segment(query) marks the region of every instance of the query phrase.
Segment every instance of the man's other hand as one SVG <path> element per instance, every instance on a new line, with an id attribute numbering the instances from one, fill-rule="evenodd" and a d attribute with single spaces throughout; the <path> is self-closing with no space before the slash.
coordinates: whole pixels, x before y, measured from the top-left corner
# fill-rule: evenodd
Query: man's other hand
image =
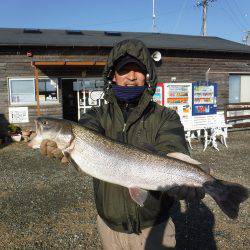
<path id="1" fill-rule="evenodd" d="M 168 195 L 173 197 L 178 200 L 184 200 L 191 201 L 195 199 L 199 199 L 199 200 L 204 198 L 205 196 L 205 192 L 203 187 L 199 187 L 183 186 L 177 186 L 167 191 L 167 193 Z"/>
<path id="2" fill-rule="evenodd" d="M 46 139 L 44 140 L 43 140 L 40 146 L 40 151 L 42 155 L 48 155 L 46 156 L 51 157 L 59 159 L 61 162 L 62 163 L 67 163 L 69 162 L 67 158 L 63 155 L 62 150 L 57 147 L 57 143 L 51 140 Z"/>
<path id="3" fill-rule="evenodd" d="M 168 195 L 173 197 L 176 199 L 181 200 L 185 200 L 190 201 L 196 199 L 202 200 L 205 196 L 205 191 L 203 187 L 184 186 L 177 186 L 167 191 L 167 193 Z M 201 165 L 199 167 L 203 169 L 206 173 L 210 174 L 211 173 L 211 169 L 207 166 Z"/>

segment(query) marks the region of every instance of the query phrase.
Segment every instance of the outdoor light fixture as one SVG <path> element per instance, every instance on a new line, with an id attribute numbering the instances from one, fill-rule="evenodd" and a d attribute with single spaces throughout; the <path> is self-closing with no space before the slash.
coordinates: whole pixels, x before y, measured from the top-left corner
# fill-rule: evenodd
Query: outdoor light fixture
<path id="1" fill-rule="evenodd" d="M 151 56 L 155 62 L 159 62 L 161 60 L 161 56 L 162 57 L 160 52 L 159 51 L 155 51 Z"/>

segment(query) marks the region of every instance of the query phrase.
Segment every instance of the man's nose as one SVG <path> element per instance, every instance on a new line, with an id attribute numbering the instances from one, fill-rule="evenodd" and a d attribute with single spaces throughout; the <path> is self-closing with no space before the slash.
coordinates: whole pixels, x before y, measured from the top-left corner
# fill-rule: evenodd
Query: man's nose
<path id="1" fill-rule="evenodd" d="M 132 81 L 136 80 L 136 78 L 135 71 L 131 70 L 132 71 L 129 71 L 127 78 Z"/>

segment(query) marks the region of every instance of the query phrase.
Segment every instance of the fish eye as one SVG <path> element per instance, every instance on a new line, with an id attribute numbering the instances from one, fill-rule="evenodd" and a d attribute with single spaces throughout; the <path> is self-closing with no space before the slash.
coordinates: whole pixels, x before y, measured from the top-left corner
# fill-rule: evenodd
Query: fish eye
<path id="1" fill-rule="evenodd" d="M 47 125 L 48 123 L 48 121 L 44 120 L 46 121 L 42 121 L 42 125 Z"/>

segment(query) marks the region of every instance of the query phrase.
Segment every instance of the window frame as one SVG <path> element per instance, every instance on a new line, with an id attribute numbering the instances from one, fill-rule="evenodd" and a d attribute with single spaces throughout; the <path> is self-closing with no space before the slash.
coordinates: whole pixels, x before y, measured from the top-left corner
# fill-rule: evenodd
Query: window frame
<path id="1" fill-rule="evenodd" d="M 36 100 L 36 94 L 35 78 L 33 77 L 12 77 L 8 78 L 8 92 L 9 98 L 8 98 L 10 106 L 33 106 L 37 105 L 37 101 L 35 100 L 34 102 L 12 102 L 11 82 L 13 80 L 33 80 L 34 87 L 35 91 L 34 95 Z M 48 106 L 61 103 L 59 101 L 59 93 L 58 78 L 39 77 L 39 80 L 50 80 L 50 81 L 55 83 L 56 85 L 57 96 L 57 100 L 51 101 L 39 101 L 40 105 L 44 106 L 48 105 Z"/>
<path id="2" fill-rule="evenodd" d="M 239 81 L 238 92 L 239 92 L 238 99 L 240 100 L 233 102 L 231 102 L 232 103 L 239 103 L 244 102 L 246 101 L 242 101 L 242 77 L 245 76 L 249 76 L 250 78 L 250 74 L 248 73 L 242 72 L 244 73 L 240 72 L 236 72 L 238 73 L 229 73 L 228 80 L 228 103 L 230 103 L 230 87 L 230 77 L 233 76 L 239 77 Z M 250 100 L 248 101 L 246 102 L 249 102 Z"/>

